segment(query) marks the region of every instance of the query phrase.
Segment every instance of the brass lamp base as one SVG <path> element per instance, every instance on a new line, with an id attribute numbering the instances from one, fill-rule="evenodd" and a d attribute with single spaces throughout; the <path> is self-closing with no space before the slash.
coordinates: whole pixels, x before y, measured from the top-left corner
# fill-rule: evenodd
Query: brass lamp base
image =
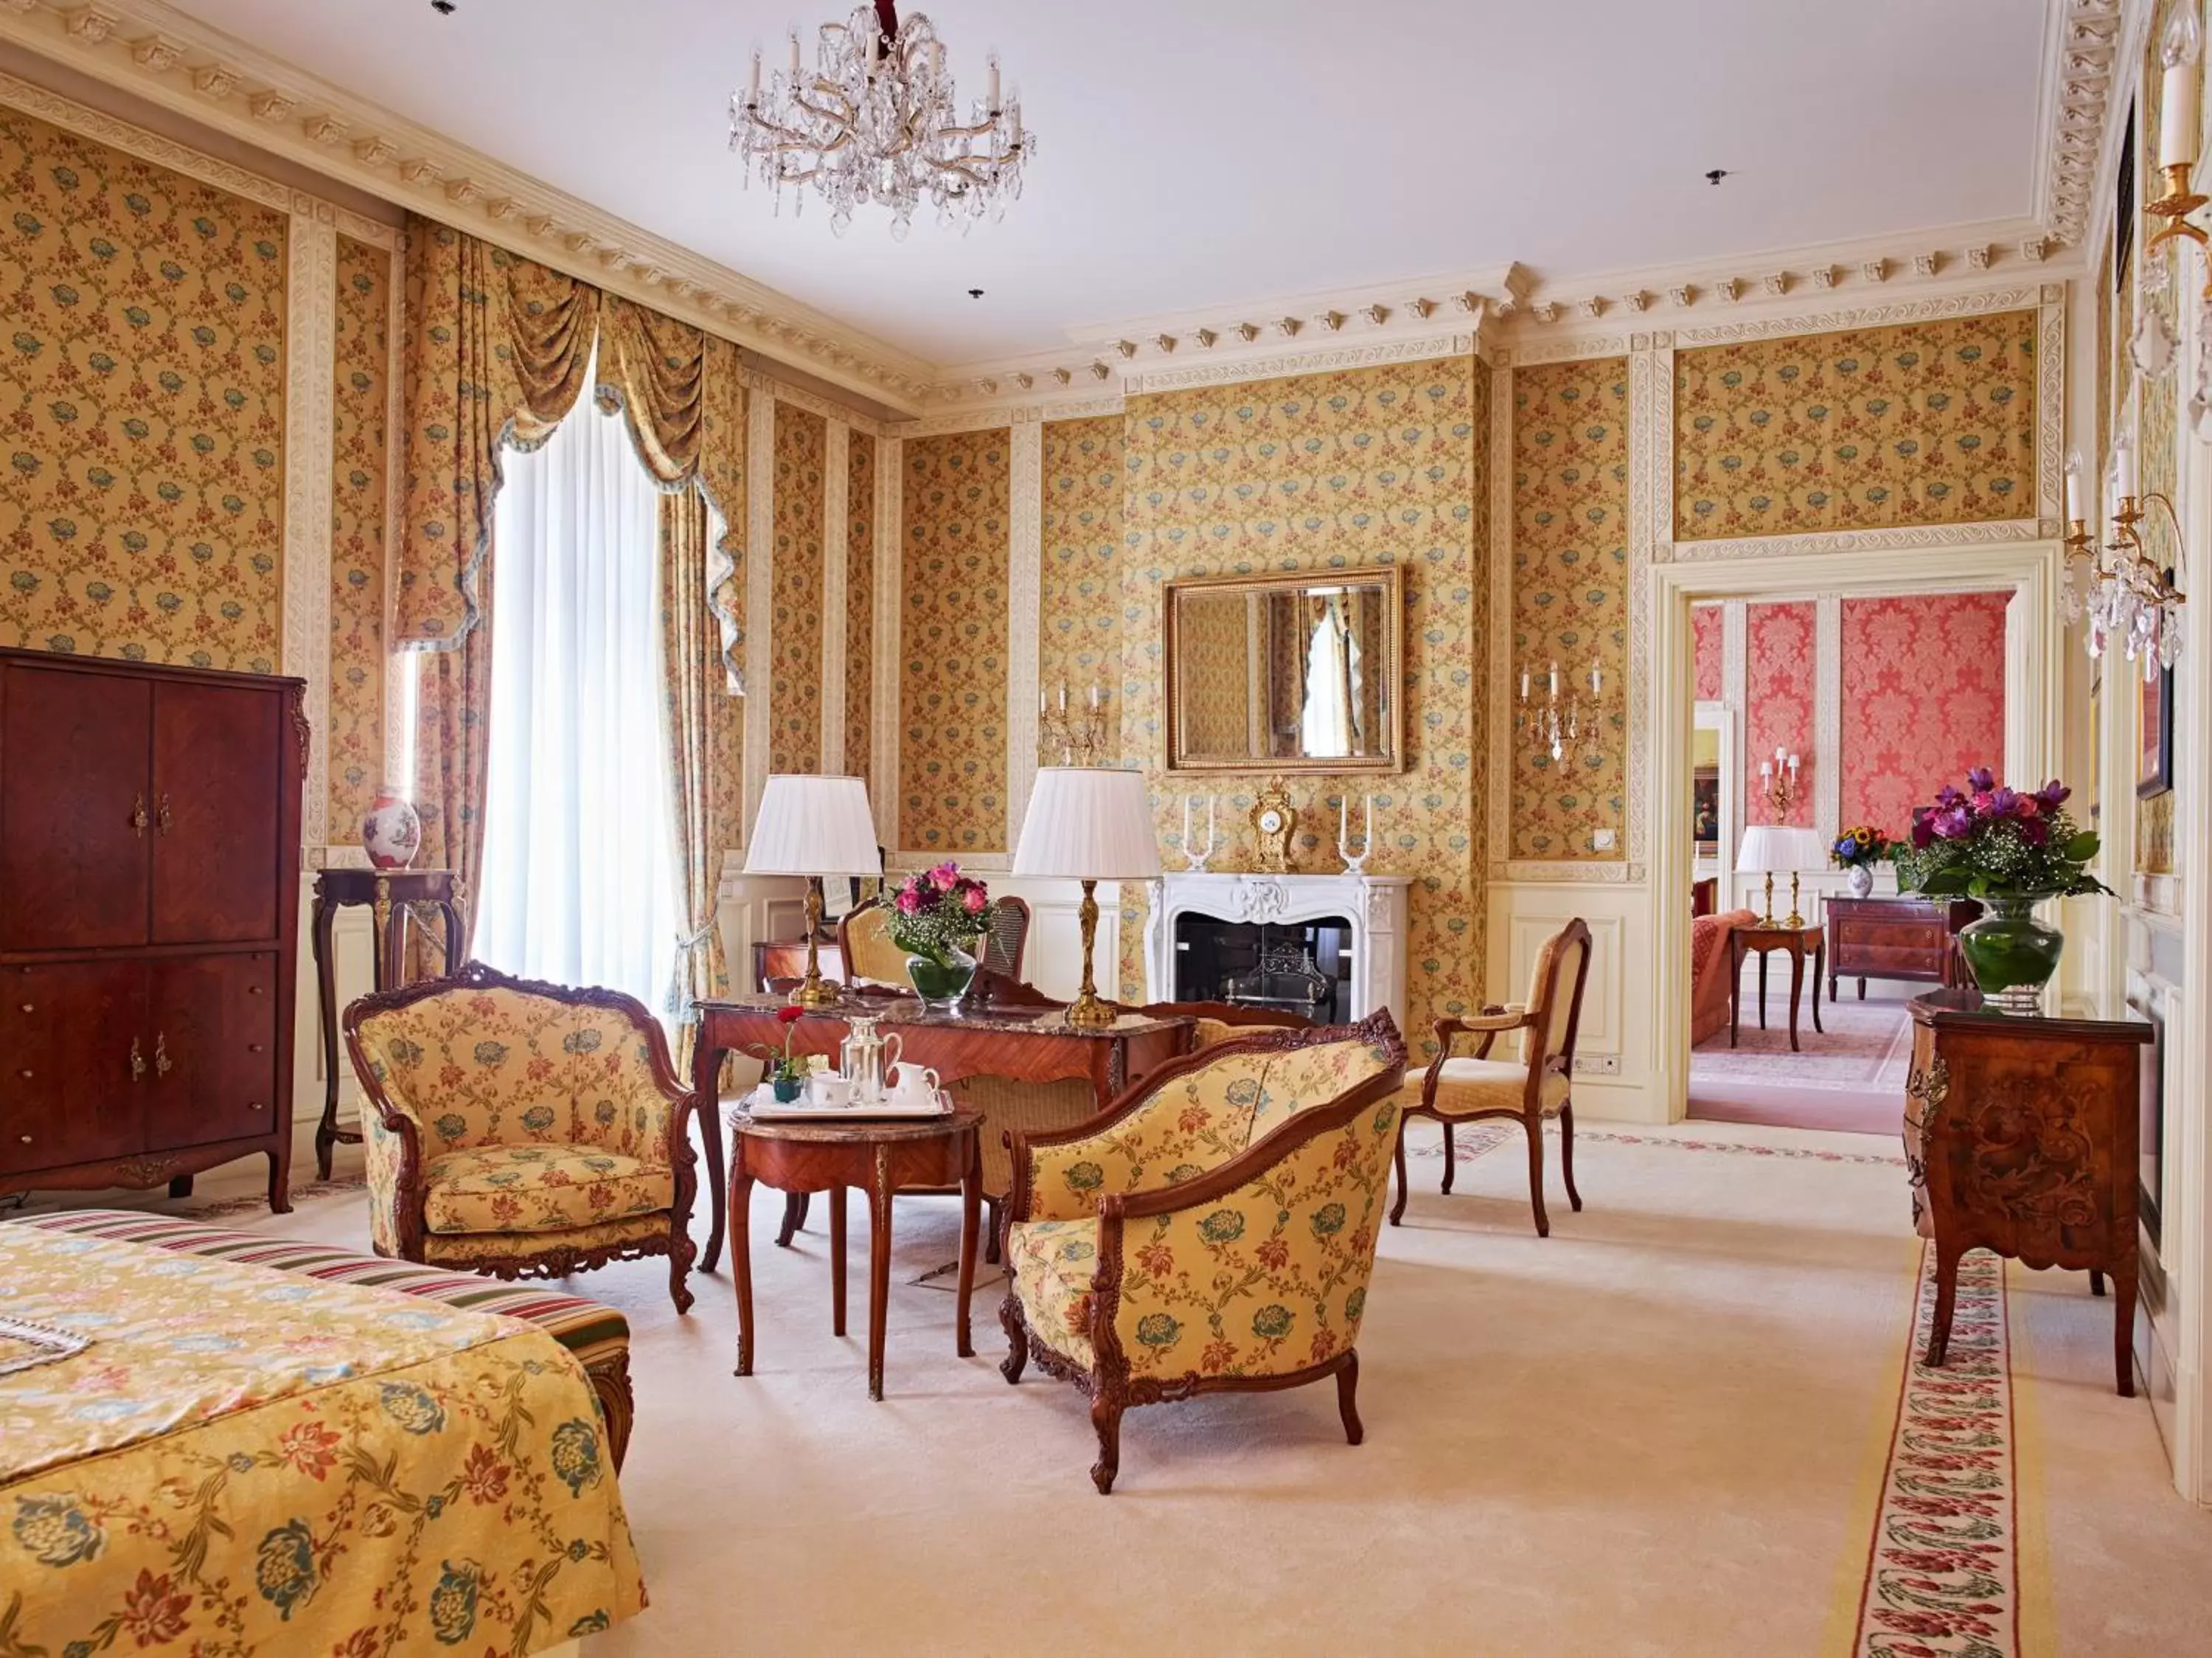
<path id="1" fill-rule="evenodd" d="M 1100 1028 L 1113 1026 L 1118 1015 L 1116 1009 L 1097 996 L 1093 971 L 1093 954 L 1099 911 L 1095 898 L 1095 880 L 1082 881 L 1082 899 L 1079 916 L 1082 949 L 1082 978 L 1079 996 L 1066 1011 L 1068 1023 L 1083 1028 Z"/>
<path id="2" fill-rule="evenodd" d="M 1790 910 L 1784 924 L 1791 930 L 1802 930 L 1807 923 L 1800 912 L 1800 895 L 1799 874 L 1792 870 L 1790 890 Z"/>
<path id="3" fill-rule="evenodd" d="M 841 987 L 820 975 L 818 960 L 818 926 L 823 905 L 821 877 L 809 877 L 805 905 L 805 922 L 807 942 L 807 966 L 803 980 L 792 994 L 793 1005 L 817 1010 L 836 1005 L 841 999 Z"/>
<path id="4" fill-rule="evenodd" d="M 1759 924 L 1765 928 L 1772 928 L 1778 924 L 1773 913 L 1773 898 L 1774 884 L 1771 871 L 1765 875 L 1764 902 Z"/>

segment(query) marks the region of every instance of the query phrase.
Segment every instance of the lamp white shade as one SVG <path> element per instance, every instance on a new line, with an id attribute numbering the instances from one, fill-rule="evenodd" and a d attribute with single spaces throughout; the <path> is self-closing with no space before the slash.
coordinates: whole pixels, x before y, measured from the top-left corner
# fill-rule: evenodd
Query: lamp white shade
<path id="1" fill-rule="evenodd" d="M 1757 825 L 1745 829 L 1735 868 L 1739 873 L 1788 873 L 1814 869 L 1821 864 L 1826 848 L 1818 831 L 1801 826 Z"/>
<path id="2" fill-rule="evenodd" d="M 800 875 L 874 875 L 881 873 L 881 861 L 865 782 L 852 777 L 783 774 L 769 776 L 746 849 L 745 871 L 750 874 Z"/>
<path id="3" fill-rule="evenodd" d="M 1161 874 L 1157 836 L 1142 773 L 1113 768 L 1046 767 L 1038 770 L 1012 862 L 1012 875 L 1091 880 L 1150 879 Z"/>

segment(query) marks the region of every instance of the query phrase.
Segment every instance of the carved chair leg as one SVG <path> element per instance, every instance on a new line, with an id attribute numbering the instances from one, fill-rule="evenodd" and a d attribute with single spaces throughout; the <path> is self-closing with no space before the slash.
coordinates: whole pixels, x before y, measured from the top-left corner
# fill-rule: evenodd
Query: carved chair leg
<path id="1" fill-rule="evenodd" d="M 1364 1441 L 1364 1427 L 1357 1412 L 1356 1401 L 1358 1367 L 1356 1352 L 1348 1351 L 1344 1355 L 1342 1363 L 1336 1375 L 1338 1399 L 1340 1416 L 1348 1445 L 1358 1446 Z"/>
<path id="2" fill-rule="evenodd" d="M 984 1259 L 987 1265 L 997 1265 L 1001 1263 L 1000 1224 L 1000 1200 L 988 1198 L 986 1201 L 988 1214 Z"/>
<path id="3" fill-rule="evenodd" d="M 1410 1117 L 1401 1114 L 1394 1154 L 1397 1189 L 1395 1198 L 1389 1216 L 1389 1223 L 1394 1227 L 1400 1224 L 1407 1204 L 1408 1190 L 1405 1143 L 1406 1131 Z"/>
<path id="4" fill-rule="evenodd" d="M 696 1299 L 686 1283 L 696 1256 L 696 1247 L 689 1234 L 688 1226 L 678 1226 L 672 1235 L 670 1255 L 670 1289 L 672 1300 L 679 1315 L 688 1314 Z"/>
<path id="5" fill-rule="evenodd" d="M 809 1210 L 809 1194 L 801 1192 L 787 1194 L 784 1217 L 775 1241 L 778 1247 L 789 1248 L 793 1234 L 805 1225 Z"/>
<path id="6" fill-rule="evenodd" d="M 1000 1308 L 1001 1323 L 1009 1338 L 1011 1350 L 1000 1367 L 1001 1374 L 1010 1385 L 1018 1383 L 1024 1371 L 1028 1356 L 1028 1340 L 1025 1322 L 1018 1301 L 1011 1284 Z"/>
<path id="7" fill-rule="evenodd" d="M 1455 1143 L 1453 1125 L 1448 1121 L 1443 1125 L 1443 1167 L 1441 1186 L 1441 1194 L 1449 1196 L 1453 1189 L 1455 1165 Z"/>
<path id="8" fill-rule="evenodd" d="M 592 1386 L 605 1423 L 612 1463 L 618 1474 L 625 1457 L 634 1418 L 634 1397 L 625 1351 L 586 1369 L 586 1375 Z"/>
<path id="9" fill-rule="evenodd" d="M 1544 1197 L 1543 1175 L 1544 1159 L 1541 1116 L 1531 1112 L 1523 1119 L 1528 1142 L 1532 1204 L 1536 1230 L 1540 1237 L 1548 1237 L 1549 1227 Z"/>
<path id="10" fill-rule="evenodd" d="M 2106 1280 L 2100 1270 L 2092 1268 L 2088 1273 L 2090 1290 L 2093 1296 L 2104 1296 L 2106 1292 Z"/>
<path id="11" fill-rule="evenodd" d="M 1564 1180 L 1573 1211 L 1580 1212 L 1583 1206 L 1574 1180 L 1572 1149 L 1573 1140 L 1573 1119 L 1571 1102 L 1562 1105 L 1559 1114 L 1562 1133 L 1562 1166 Z"/>
<path id="12" fill-rule="evenodd" d="M 1109 1495 L 1118 1471 L 1120 1429 L 1123 1407 L 1120 1402 L 1103 1393 L 1092 1401 L 1091 1417 L 1099 1443 L 1099 1459 L 1091 1471 L 1093 1482 L 1100 1495 Z"/>

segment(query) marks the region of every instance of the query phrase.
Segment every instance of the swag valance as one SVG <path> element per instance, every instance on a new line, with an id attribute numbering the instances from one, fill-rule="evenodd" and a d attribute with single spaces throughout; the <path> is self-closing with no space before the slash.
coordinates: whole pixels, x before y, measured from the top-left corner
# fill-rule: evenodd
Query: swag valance
<path id="1" fill-rule="evenodd" d="M 405 350 L 407 519 L 396 595 L 395 649 L 447 652 L 458 649 L 484 614 L 486 566 L 502 447 L 536 448 L 576 403 L 598 346 L 596 399 L 622 411 L 641 460 L 666 491 L 699 491 L 724 525 L 704 564 L 727 691 L 741 692 L 740 527 L 745 521 L 744 410 L 739 349 L 731 343 L 441 224 L 412 216 L 408 236 Z"/>

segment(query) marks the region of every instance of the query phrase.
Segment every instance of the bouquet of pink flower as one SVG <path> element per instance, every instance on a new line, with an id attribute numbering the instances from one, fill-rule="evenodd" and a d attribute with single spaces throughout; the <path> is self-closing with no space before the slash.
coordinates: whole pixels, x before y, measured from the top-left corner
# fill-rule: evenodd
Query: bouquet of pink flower
<path id="1" fill-rule="evenodd" d="M 945 968 L 954 966 L 953 951 L 968 949 L 989 930 L 995 909 L 983 882 L 961 874 L 957 862 L 949 861 L 908 877 L 893 895 L 886 931 L 897 947 Z"/>
<path id="2" fill-rule="evenodd" d="M 2081 830 L 2063 807 L 2071 792 L 2055 779 L 2036 792 L 2022 792 L 2001 785 L 1987 767 L 1969 771 L 1966 791 L 1944 784 L 1932 805 L 1914 808 L 1909 847 L 1897 847 L 1893 854 L 1902 890 L 1981 899 L 2038 899 L 2109 892 L 2086 869 L 2100 848 L 2096 833 Z"/>

